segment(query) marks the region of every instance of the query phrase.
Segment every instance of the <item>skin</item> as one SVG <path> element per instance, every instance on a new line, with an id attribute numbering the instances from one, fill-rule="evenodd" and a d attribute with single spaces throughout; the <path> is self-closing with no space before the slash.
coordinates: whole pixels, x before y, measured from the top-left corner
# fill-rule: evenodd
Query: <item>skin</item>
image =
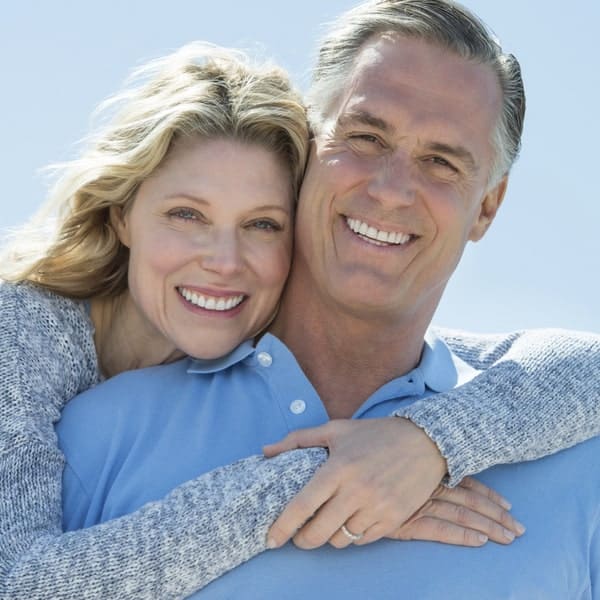
<path id="1" fill-rule="evenodd" d="M 220 139 L 210 141 L 193 138 L 176 142 L 163 163 L 140 187 L 129 210 L 112 209 L 111 221 L 121 240 L 130 250 L 129 291 L 116 301 L 95 299 L 91 305 L 101 363 L 105 374 L 113 375 L 128 368 L 135 368 L 174 360 L 184 353 L 203 358 L 223 355 L 265 326 L 271 318 L 288 272 L 292 245 L 292 202 L 287 171 L 272 153 L 258 146 Z M 509 517 L 490 489 L 480 486 L 492 500 L 485 503 L 475 497 L 458 495 L 453 491 L 443 491 L 409 521 L 399 534 L 409 537 L 475 545 L 485 541 L 472 530 L 464 527 L 471 521 L 489 522 L 490 535 L 500 537 L 501 521 Z M 191 305 L 181 294 L 181 289 L 230 302 L 242 295 L 246 298 L 238 307 L 228 311 L 211 311 Z M 396 512 L 395 506 L 380 504 L 378 510 L 393 516 Z M 392 457 L 379 454 L 377 459 L 384 465 Z M 452 506 L 462 506 L 459 516 L 448 508 Z M 359 486 L 362 480 L 360 471 L 353 477 Z M 433 519 L 432 514 L 440 515 L 447 520 Z M 387 444 L 379 446 L 387 453 Z M 388 433 L 398 436 L 395 428 Z M 350 491 L 357 498 L 358 490 Z"/>
<path id="2" fill-rule="evenodd" d="M 94 300 L 92 310 L 103 371 L 110 376 L 120 371 L 173 360 L 185 353 L 202 359 L 224 355 L 242 341 L 257 334 L 272 317 L 288 271 L 292 245 L 292 203 L 287 172 L 274 155 L 263 148 L 223 139 L 209 140 L 192 139 L 178 140 L 159 169 L 140 186 L 132 205 L 126 212 L 113 208 L 110 219 L 122 243 L 130 249 L 129 292 L 116 301 Z M 371 430 L 361 429 L 372 450 L 366 460 L 353 450 L 357 435 L 336 435 L 336 425 L 343 427 L 349 424 L 333 422 L 331 440 L 315 440 L 316 445 L 329 445 L 333 457 L 306 489 L 303 496 L 312 495 L 311 487 L 325 505 L 315 525 L 324 520 L 333 531 L 305 528 L 295 539 L 303 547 L 315 547 L 328 539 L 340 548 L 349 541 L 336 532 L 340 524 L 327 512 L 337 510 L 337 503 L 327 502 L 330 496 L 340 496 L 331 484 L 339 480 L 340 469 L 351 483 L 340 497 L 369 504 L 386 532 L 394 522 L 399 536 L 476 545 L 491 539 L 503 539 L 504 523 L 513 524 L 500 498 L 482 485 L 478 491 L 441 491 L 418 513 L 416 503 L 410 512 L 404 512 L 411 502 L 412 492 L 399 504 L 396 488 L 397 463 L 413 474 L 414 486 L 423 486 L 422 471 L 431 474 L 424 486 L 433 491 L 446 468 L 432 441 L 408 421 L 382 420 L 373 445 Z M 245 297 L 241 305 L 222 312 L 195 306 L 184 297 L 192 293 L 226 303 Z M 301 497 L 285 512 L 284 521 L 301 524 L 308 516 Z M 411 452 L 390 452 L 394 442 L 417 437 Z M 312 219 L 324 217 L 320 212 L 302 211 L 301 236 Z M 317 259 L 322 248 L 331 256 L 330 249 L 319 243 L 303 261 Z M 346 407 L 337 408 L 330 400 L 327 406 L 332 416 L 345 416 Z M 364 480 L 366 473 L 378 473 L 377 479 Z M 376 540 L 376 529 L 362 541 Z M 414 513 L 403 529 L 397 526 Z M 479 524 L 479 532 L 464 525 Z M 359 523 L 347 525 L 361 531 Z M 305 190 L 314 185 L 309 177 Z M 356 154 L 356 140 L 350 148 Z M 352 175 L 352 162 L 346 172 Z M 453 506 L 463 511 L 457 515 Z"/>
<path id="3" fill-rule="evenodd" d="M 290 346 L 334 420 L 324 426 L 296 432 L 265 450 L 267 457 L 291 448 L 321 445 L 330 448 L 330 459 L 276 521 L 270 532 L 273 547 L 292 537 L 298 546 L 311 549 L 328 541 L 339 548 L 352 542 L 338 530 L 344 523 L 352 533 L 365 533 L 362 544 L 387 536 L 399 538 L 411 537 L 411 514 L 445 522 L 444 511 L 464 503 L 463 491 L 445 493 L 444 510 L 439 509 L 439 495 L 428 504 L 447 468 L 437 448 L 424 432 L 404 419 L 347 420 L 380 385 L 409 371 L 419 363 L 424 336 L 447 282 L 458 263 L 467 242 L 481 240 L 495 216 L 505 193 L 507 178 L 490 187 L 489 178 L 494 155 L 490 140 L 501 106 L 501 93 L 493 72 L 487 67 L 461 58 L 426 42 L 390 34 L 371 38 L 359 53 L 352 75 L 315 139 L 297 213 L 295 260 L 279 315 L 272 329 Z M 508 544 L 524 527 L 497 509 L 508 504 L 478 486 L 468 501 L 493 520 L 468 522 L 467 530 Z M 379 230 L 392 234 L 392 243 L 373 240 Z M 416 512 L 430 509 L 435 505 L 434 516 Z M 361 231 L 362 222 L 375 230 Z M 486 503 L 491 499 L 498 505 L 492 509 Z"/>
<path id="4" fill-rule="evenodd" d="M 111 328 L 104 328 L 101 347 L 108 373 L 113 374 L 123 363 L 132 368 L 156 363 L 156 356 L 178 357 L 184 354 L 206 359 L 225 355 L 243 341 L 256 335 L 272 318 L 288 274 L 292 249 L 293 200 L 289 184 L 289 174 L 275 154 L 258 145 L 245 144 L 234 140 L 189 138 L 178 140 L 156 172 L 142 183 L 129 210 L 112 209 L 111 219 L 122 243 L 130 249 L 128 294 L 109 308 Z M 199 297 L 210 304 L 198 306 Z M 154 356 L 147 356 L 150 346 Z"/>

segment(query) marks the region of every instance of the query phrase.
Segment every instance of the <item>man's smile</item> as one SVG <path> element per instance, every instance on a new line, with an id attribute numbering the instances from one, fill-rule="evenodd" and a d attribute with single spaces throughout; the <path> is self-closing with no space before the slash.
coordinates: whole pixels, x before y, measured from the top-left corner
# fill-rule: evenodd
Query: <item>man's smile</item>
<path id="1" fill-rule="evenodd" d="M 380 230 L 369 224 L 358 219 L 351 218 L 346 216 L 345 221 L 351 231 L 352 231 L 364 240 L 374 244 L 382 246 L 395 245 L 403 245 L 409 242 L 415 237 L 410 234 L 402 232 L 396 232 Z"/>

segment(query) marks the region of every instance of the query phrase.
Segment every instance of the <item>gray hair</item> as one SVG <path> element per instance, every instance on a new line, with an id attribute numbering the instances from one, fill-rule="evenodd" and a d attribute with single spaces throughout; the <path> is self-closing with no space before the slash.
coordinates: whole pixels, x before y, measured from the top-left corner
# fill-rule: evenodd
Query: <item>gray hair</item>
<path id="1" fill-rule="evenodd" d="M 499 42 L 480 19 L 464 7 L 450 0 L 369 0 L 342 15 L 335 21 L 320 48 L 311 88 L 308 95 L 309 118 L 315 131 L 320 131 L 350 77 L 356 58 L 364 44 L 373 36 L 383 33 L 397 33 L 402 36 L 421 39 L 449 50 L 466 59 L 487 65 L 496 73 L 503 97 L 502 109 L 491 140 L 494 151 L 494 160 L 490 174 L 490 184 L 494 185 L 508 172 L 519 154 L 525 110 L 525 95 L 519 62 L 513 55 L 504 52 Z"/>

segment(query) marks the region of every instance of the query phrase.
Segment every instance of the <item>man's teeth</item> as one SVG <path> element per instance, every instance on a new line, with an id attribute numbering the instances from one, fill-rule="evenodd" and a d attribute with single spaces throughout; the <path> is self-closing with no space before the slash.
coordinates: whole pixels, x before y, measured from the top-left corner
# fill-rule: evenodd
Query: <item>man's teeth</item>
<path id="1" fill-rule="evenodd" d="M 224 297 L 217 297 L 209 296 L 197 293 L 182 287 L 178 288 L 178 290 L 181 295 L 188 301 L 193 304 L 207 310 L 224 311 L 233 309 L 243 301 L 244 295 Z"/>
<path id="2" fill-rule="evenodd" d="M 346 221 L 350 229 L 354 232 L 364 237 L 374 241 L 390 244 L 400 245 L 409 241 L 411 237 L 409 234 L 397 232 L 391 232 L 381 231 L 359 220 L 346 217 Z"/>

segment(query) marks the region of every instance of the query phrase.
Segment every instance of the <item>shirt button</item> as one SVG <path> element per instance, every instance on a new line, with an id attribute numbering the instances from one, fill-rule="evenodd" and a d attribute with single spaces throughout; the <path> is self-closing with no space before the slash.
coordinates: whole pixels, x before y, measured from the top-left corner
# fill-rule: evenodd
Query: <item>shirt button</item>
<path id="1" fill-rule="evenodd" d="M 270 367 L 273 361 L 272 357 L 269 353 L 265 352 L 259 352 L 257 356 L 257 359 L 260 365 L 264 367 Z"/>
<path id="2" fill-rule="evenodd" d="M 297 415 L 301 414 L 305 411 L 306 407 L 306 402 L 301 399 L 297 399 L 293 401 L 292 401 L 289 407 L 292 413 Z"/>

